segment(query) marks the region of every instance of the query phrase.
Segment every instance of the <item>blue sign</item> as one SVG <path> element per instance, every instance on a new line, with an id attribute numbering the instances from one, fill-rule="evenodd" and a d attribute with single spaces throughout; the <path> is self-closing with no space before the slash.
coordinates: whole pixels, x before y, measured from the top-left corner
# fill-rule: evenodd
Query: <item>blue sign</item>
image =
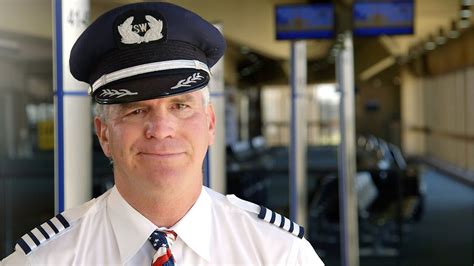
<path id="1" fill-rule="evenodd" d="M 292 4 L 290 5 L 277 5 L 275 10 L 276 32 L 276 39 L 281 40 L 314 39 L 331 39 L 334 35 L 334 8 L 332 4 Z"/>
<path id="2" fill-rule="evenodd" d="M 365 37 L 369 36 L 390 35 L 408 35 L 414 33 L 414 4 L 413 0 L 385 0 L 381 1 L 371 0 L 357 0 L 353 5 L 353 32 L 354 36 L 360 36 Z"/>

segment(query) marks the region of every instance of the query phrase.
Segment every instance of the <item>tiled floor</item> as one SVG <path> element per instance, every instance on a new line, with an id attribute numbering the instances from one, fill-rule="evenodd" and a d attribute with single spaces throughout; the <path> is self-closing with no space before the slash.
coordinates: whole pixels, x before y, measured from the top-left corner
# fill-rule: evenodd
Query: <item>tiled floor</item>
<path id="1" fill-rule="evenodd" d="M 360 266 L 459 266 L 473 265 L 474 261 L 473 253 L 474 249 L 473 241 L 474 235 L 474 189 L 458 182 L 431 169 L 425 169 L 423 176 L 426 183 L 426 194 L 425 211 L 421 221 L 406 228 L 399 257 L 360 257 Z M 337 251 L 323 259 L 327 266 L 341 265 Z"/>

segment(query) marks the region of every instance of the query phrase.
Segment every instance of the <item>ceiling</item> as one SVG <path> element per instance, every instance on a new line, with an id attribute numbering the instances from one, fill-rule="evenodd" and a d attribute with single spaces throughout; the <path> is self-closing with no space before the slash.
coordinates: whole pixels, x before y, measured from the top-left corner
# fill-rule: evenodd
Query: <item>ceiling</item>
<path id="1" fill-rule="evenodd" d="M 288 59 L 290 50 L 288 41 L 276 41 L 274 37 L 274 5 L 286 3 L 317 2 L 325 2 L 315 0 L 311 1 L 293 0 L 202 0 L 198 1 L 188 0 L 173 0 L 168 2 L 176 3 L 196 12 L 211 22 L 220 22 L 223 26 L 226 39 L 250 48 L 258 53 L 278 59 Z M 460 4 L 462 0 L 414 0 L 416 13 L 415 32 L 414 36 L 396 36 L 381 38 L 388 50 L 395 55 L 407 52 L 409 47 L 428 38 L 430 34 L 437 34 L 440 27 L 449 28 L 452 20 L 457 20 L 459 16 Z M 308 41 L 308 58 L 316 58 L 325 56 L 333 41 Z M 123 4 L 133 2 L 129 0 L 92 0 L 92 6 L 97 8 L 97 12 L 93 12 L 93 17 L 113 7 Z M 352 2 L 352 0 L 334 0 L 333 2 L 344 4 Z"/>
<path id="2" fill-rule="evenodd" d="M 300 3 L 305 1 L 296 0 L 174 0 L 167 2 L 172 2 L 194 11 L 208 20 L 222 25 L 224 35 L 229 44 L 234 47 L 247 49 L 265 57 L 283 61 L 289 58 L 290 50 L 288 41 L 276 41 L 274 37 L 274 5 L 284 3 Z M 12 56 L 16 54 L 17 57 L 32 60 L 36 55 L 42 60 L 46 57 L 51 57 L 51 53 L 32 53 L 31 47 L 38 44 L 44 47 L 41 51 L 51 49 L 52 29 L 52 5 L 51 0 L 2 0 L 2 8 L 0 12 L 0 56 Z M 415 34 L 411 36 L 398 36 L 375 38 L 359 41 L 364 45 L 376 41 L 391 55 L 395 56 L 405 54 L 411 46 L 426 40 L 430 34 L 437 34 L 441 27 L 447 29 L 450 25 L 451 21 L 459 18 L 460 1 L 471 1 L 469 0 L 416 0 L 416 11 Z M 307 53 L 310 60 L 315 60 L 326 57 L 333 43 L 330 39 L 323 41 L 308 41 Z M 92 20 L 100 14 L 114 7 L 135 1 L 123 0 L 91 0 Z M 346 4 L 352 0 L 334 0 L 339 4 Z M 13 48 L 18 50 L 16 53 L 7 52 Z M 365 57 L 358 56 L 360 61 Z M 374 64 L 378 60 L 372 60 Z"/>

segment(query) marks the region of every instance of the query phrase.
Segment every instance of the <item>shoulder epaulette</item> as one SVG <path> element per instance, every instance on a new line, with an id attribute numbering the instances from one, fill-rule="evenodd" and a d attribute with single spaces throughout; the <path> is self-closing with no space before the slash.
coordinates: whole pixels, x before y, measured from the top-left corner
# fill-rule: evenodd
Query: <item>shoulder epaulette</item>
<path id="1" fill-rule="evenodd" d="M 296 223 L 281 215 L 264 207 L 265 206 L 260 206 L 260 211 L 258 215 L 259 218 L 277 226 L 293 234 L 299 238 L 303 238 L 304 234 L 304 228 Z"/>
<path id="2" fill-rule="evenodd" d="M 100 197 L 92 199 L 89 201 L 79 206 L 66 210 L 60 214 L 57 215 L 48 221 L 37 227 L 21 237 L 16 243 L 15 250 L 21 249 L 26 255 L 41 245 L 54 237 L 76 223 L 80 219 L 88 212 L 95 209 L 94 207 L 96 202 L 104 201 L 112 191 L 110 190 L 101 195 Z"/>
<path id="3" fill-rule="evenodd" d="M 21 237 L 17 242 L 17 246 L 21 248 L 25 254 L 31 253 L 30 252 L 39 246 L 44 242 L 52 238 L 70 226 L 69 222 L 66 220 L 62 214 L 58 214 L 53 218 L 39 226 L 35 228 L 26 234 Z"/>
<path id="4" fill-rule="evenodd" d="M 227 199 L 232 203 L 237 206 L 250 212 L 257 214 L 259 218 L 291 233 L 299 238 L 303 238 L 304 234 L 304 228 L 296 223 L 285 217 L 260 205 L 260 206 L 250 202 L 243 200 L 239 198 L 234 195 L 227 195 Z"/>

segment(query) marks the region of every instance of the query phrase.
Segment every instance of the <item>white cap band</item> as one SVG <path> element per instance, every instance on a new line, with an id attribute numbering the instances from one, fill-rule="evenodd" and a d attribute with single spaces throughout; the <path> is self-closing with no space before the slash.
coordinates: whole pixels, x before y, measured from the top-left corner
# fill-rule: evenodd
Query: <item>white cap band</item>
<path id="1" fill-rule="evenodd" d="M 99 79 L 95 81 L 89 91 L 89 94 L 91 94 L 96 90 L 101 87 L 112 82 L 122 79 L 138 75 L 143 74 L 154 72 L 167 70 L 188 68 L 206 71 L 210 75 L 210 71 L 208 67 L 205 63 L 195 60 L 170 60 L 168 61 L 163 61 L 144 64 L 122 69 L 114 72 L 102 75 Z"/>

